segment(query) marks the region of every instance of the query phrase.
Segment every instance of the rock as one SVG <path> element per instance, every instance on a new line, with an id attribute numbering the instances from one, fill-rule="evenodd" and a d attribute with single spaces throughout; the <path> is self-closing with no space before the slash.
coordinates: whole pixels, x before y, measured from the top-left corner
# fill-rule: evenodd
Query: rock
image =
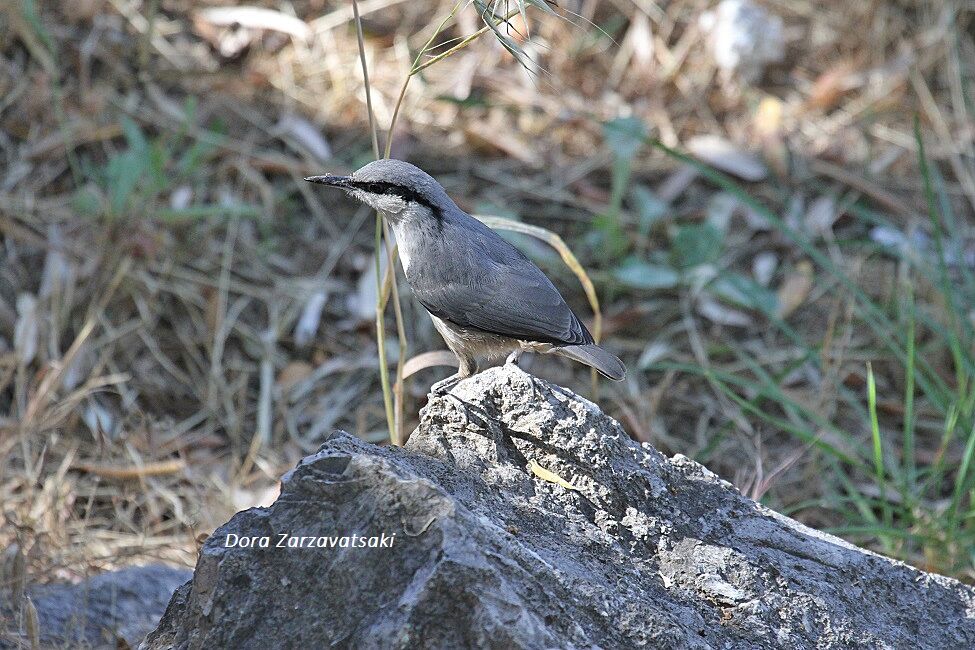
<path id="1" fill-rule="evenodd" d="M 340 431 L 284 478 L 281 496 L 272 506 L 239 512 L 205 542 L 192 582 L 180 588 L 143 648 L 290 647 L 392 648 L 649 648 L 975 647 L 975 591 L 951 579 L 925 573 L 811 529 L 751 501 L 702 466 L 680 455 L 669 460 L 650 446 L 636 443 L 593 403 L 511 367 L 493 368 L 458 384 L 447 396 L 432 399 L 405 449 L 373 446 Z M 571 483 L 571 489 L 540 478 L 527 469 L 531 461 Z M 275 548 L 280 539 L 297 540 L 306 548 Z M 226 546 L 247 537 L 254 547 Z"/>
<path id="2" fill-rule="evenodd" d="M 191 571 L 161 565 L 150 565 L 126 568 L 97 575 L 77 584 L 53 584 L 33 586 L 27 590 L 38 614 L 38 625 L 42 647 L 74 647 L 103 648 L 136 647 L 158 623 L 170 599 L 177 588 L 192 577 Z M 3 645 L 16 638 L 27 640 L 11 625 L 5 637 L 0 634 L 0 647 L 30 647 L 27 645 Z M 0 606 L 1 619 L 11 622 L 17 619 L 8 602 Z"/>

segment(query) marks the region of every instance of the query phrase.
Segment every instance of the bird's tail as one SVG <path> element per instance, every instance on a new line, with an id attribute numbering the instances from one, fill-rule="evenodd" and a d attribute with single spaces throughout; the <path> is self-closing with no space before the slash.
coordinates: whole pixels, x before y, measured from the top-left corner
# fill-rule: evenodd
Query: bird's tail
<path id="1" fill-rule="evenodd" d="M 595 369 L 607 378 L 618 381 L 625 377 L 626 369 L 622 362 L 615 356 L 595 344 L 568 346 L 556 348 L 555 353 L 583 363 Z"/>

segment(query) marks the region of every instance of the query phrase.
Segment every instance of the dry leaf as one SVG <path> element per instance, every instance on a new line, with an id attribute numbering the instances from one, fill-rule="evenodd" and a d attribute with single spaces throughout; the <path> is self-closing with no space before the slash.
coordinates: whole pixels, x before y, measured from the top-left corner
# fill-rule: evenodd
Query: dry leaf
<path id="1" fill-rule="evenodd" d="M 811 108 L 828 111 L 835 107 L 844 94 L 856 86 L 856 79 L 853 74 L 855 70 L 850 62 L 843 62 L 833 66 L 820 75 L 814 83 L 806 103 Z"/>
<path id="2" fill-rule="evenodd" d="M 811 203 L 806 213 L 804 221 L 804 228 L 806 232 L 812 235 L 822 236 L 831 231 L 832 227 L 839 215 L 836 199 L 833 195 L 825 195 L 817 198 Z"/>
<path id="3" fill-rule="evenodd" d="M 238 6 L 236 7 L 215 7 L 202 9 L 193 14 L 194 21 L 203 21 L 217 27 L 236 27 L 257 30 L 270 30 L 285 33 L 302 40 L 307 41 L 312 37 L 312 31 L 308 24 L 299 18 L 268 8 L 249 6 Z"/>
<path id="4" fill-rule="evenodd" d="M 294 333 L 295 342 L 299 347 L 303 347 L 312 341 L 316 334 L 319 326 L 328 295 L 324 289 L 316 292 L 309 297 L 295 326 Z"/>
<path id="5" fill-rule="evenodd" d="M 191 186 L 187 185 L 180 185 L 173 190 L 170 196 L 170 209 L 177 211 L 184 210 L 191 205 L 193 197 L 193 190 Z"/>
<path id="6" fill-rule="evenodd" d="M 769 96 L 762 99 L 755 114 L 753 122 L 755 132 L 758 137 L 763 138 L 779 137 L 782 131 L 783 115 L 784 109 L 782 101 L 776 97 Z"/>
<path id="7" fill-rule="evenodd" d="M 315 368 L 308 362 L 299 360 L 290 362 L 280 371 L 276 380 L 277 387 L 283 391 L 287 390 L 298 383 L 310 376 Z"/>
<path id="8" fill-rule="evenodd" d="M 699 302 L 697 306 L 697 312 L 709 320 L 717 324 L 738 327 L 748 327 L 754 323 L 754 319 L 745 313 L 729 307 L 709 297 L 704 297 Z"/>
<path id="9" fill-rule="evenodd" d="M 545 481 L 559 485 L 570 490 L 578 490 L 579 488 L 571 483 L 562 478 L 553 472 L 542 467 L 535 460 L 530 460 L 528 464 L 528 469 L 537 477 Z"/>
<path id="10" fill-rule="evenodd" d="M 807 260 L 802 260 L 784 281 L 778 290 L 778 300 L 779 304 L 778 313 L 779 318 L 786 318 L 803 304 L 813 286 L 814 277 L 812 264 Z"/>
<path id="11" fill-rule="evenodd" d="M 703 162 L 719 170 L 730 174 L 747 181 L 759 181 L 765 179 L 768 173 L 765 164 L 759 159 L 723 137 L 714 135 L 693 136 L 685 145 L 690 153 Z"/>
<path id="12" fill-rule="evenodd" d="M 404 363 L 402 375 L 404 379 L 426 368 L 446 366 L 451 367 L 457 367 L 457 358 L 452 352 L 445 350 L 438 350 L 422 353 L 411 358 Z"/>
<path id="13" fill-rule="evenodd" d="M 281 117 L 275 128 L 275 132 L 284 138 L 292 140 L 295 145 L 308 152 L 320 163 L 324 163 L 330 160 L 332 156 L 332 151 L 330 145 L 323 135 L 320 129 L 308 120 L 298 115 L 291 113 L 287 113 Z"/>
<path id="14" fill-rule="evenodd" d="M 38 350 L 39 328 L 37 309 L 37 300 L 31 293 L 21 293 L 17 298 L 16 306 L 18 314 L 14 336 L 14 345 L 19 363 L 26 366 L 33 360 Z"/>
<path id="15" fill-rule="evenodd" d="M 778 265 L 778 256 L 774 253 L 766 251 L 756 255 L 752 264 L 752 272 L 755 279 L 760 285 L 767 287 L 770 283 L 774 273 Z"/>
<path id="16" fill-rule="evenodd" d="M 375 319 L 378 296 L 376 267 L 374 261 L 370 259 L 357 282 L 356 292 L 348 296 L 349 308 L 353 315 L 361 324 Z M 382 277 L 386 276 L 387 256 L 383 253 L 380 260 Z M 394 244 L 391 240 L 390 245 Z"/>

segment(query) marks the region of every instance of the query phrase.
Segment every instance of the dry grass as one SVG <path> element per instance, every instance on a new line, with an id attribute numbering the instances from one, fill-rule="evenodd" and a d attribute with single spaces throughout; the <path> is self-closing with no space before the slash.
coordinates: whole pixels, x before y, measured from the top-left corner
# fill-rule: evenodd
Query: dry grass
<path id="1" fill-rule="evenodd" d="M 368 213 L 313 191 L 299 177 L 333 168 L 353 168 L 371 157 L 364 94 L 349 4 L 311 0 L 290 3 L 298 19 L 277 13 L 275 31 L 228 25 L 190 1 L 64 0 L 56 10 L 41 2 L 14 2 L 0 25 L 0 494 L 4 517 L 0 549 L 16 543 L 26 556 L 30 581 L 46 581 L 154 558 L 189 566 L 195 559 L 196 541 L 238 510 L 273 498 L 278 475 L 339 426 L 377 443 L 387 438 L 371 324 L 376 293 Z M 770 253 L 777 264 L 769 287 L 788 308 L 779 314 L 801 335 L 817 342 L 821 373 L 795 362 L 805 353 L 752 312 L 736 326 L 692 289 L 655 292 L 632 290 L 614 280 L 616 265 L 591 223 L 611 202 L 613 156 L 605 146 L 601 121 L 629 114 L 642 119 L 665 145 L 684 146 L 694 135 L 715 134 L 763 155 L 772 173 L 748 191 L 775 206 L 797 205 L 791 218 L 879 304 L 895 300 L 903 263 L 846 247 L 846 237 L 866 238 L 854 206 L 867 204 L 906 231 L 926 220 L 912 122 L 920 114 L 931 158 L 944 175 L 944 194 L 957 210 L 959 242 L 972 242 L 972 88 L 972 12 L 961 3 L 764 3 L 785 19 L 787 55 L 754 87 L 724 81 L 703 48 L 698 16 L 709 2 L 669 2 L 562 3 L 579 15 L 574 24 L 535 12 L 524 46 L 541 68 L 531 76 L 495 41 L 487 38 L 423 71 L 407 90 L 391 154 L 427 167 L 470 212 L 516 215 L 562 234 L 596 282 L 605 315 L 603 335 L 634 371 L 625 386 L 604 386 L 602 402 L 635 437 L 700 459 L 745 489 L 820 527 L 841 525 L 827 503 L 840 489 L 826 478 L 821 457 L 786 432 L 770 429 L 700 375 L 672 370 L 641 372 L 639 362 L 663 358 L 732 373 L 749 368 L 735 351 L 746 350 L 769 363 L 789 397 L 869 442 L 870 425 L 842 399 L 843 391 L 865 391 L 865 362 L 874 358 L 882 413 L 896 415 L 904 377 L 858 321 L 854 304 L 829 278 L 813 273 L 802 250 L 739 206 L 733 212 L 718 269 L 750 271 L 756 255 Z M 361 1 L 376 121 L 387 126 L 413 54 L 451 3 Z M 632 160 L 628 181 L 651 188 L 668 206 L 666 218 L 641 231 L 639 207 L 630 197 L 619 206 L 618 221 L 633 254 L 664 256 L 673 219 L 700 221 L 711 213 L 717 190 L 688 167 L 647 148 Z M 443 347 L 427 320 L 407 296 L 404 303 L 408 339 L 416 353 Z M 919 455 L 939 453 L 936 413 L 919 403 Z M 551 373 L 556 361 L 538 360 L 535 369 L 585 392 L 589 375 L 579 368 Z M 567 272 L 547 264 L 572 303 L 585 312 L 585 295 Z M 432 374 L 411 376 L 406 413 L 415 414 Z M 466 10 L 444 36 L 456 39 L 480 27 Z M 937 295 L 920 282 L 916 296 L 938 319 Z"/>

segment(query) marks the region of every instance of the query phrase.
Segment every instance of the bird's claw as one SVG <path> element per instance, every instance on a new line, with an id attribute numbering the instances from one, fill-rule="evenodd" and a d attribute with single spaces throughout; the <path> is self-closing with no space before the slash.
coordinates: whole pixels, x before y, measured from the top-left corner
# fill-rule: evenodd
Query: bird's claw
<path id="1" fill-rule="evenodd" d="M 440 397 L 448 393 L 462 378 L 459 374 L 455 374 L 433 384 L 430 389 L 430 393 L 434 396 Z"/>

